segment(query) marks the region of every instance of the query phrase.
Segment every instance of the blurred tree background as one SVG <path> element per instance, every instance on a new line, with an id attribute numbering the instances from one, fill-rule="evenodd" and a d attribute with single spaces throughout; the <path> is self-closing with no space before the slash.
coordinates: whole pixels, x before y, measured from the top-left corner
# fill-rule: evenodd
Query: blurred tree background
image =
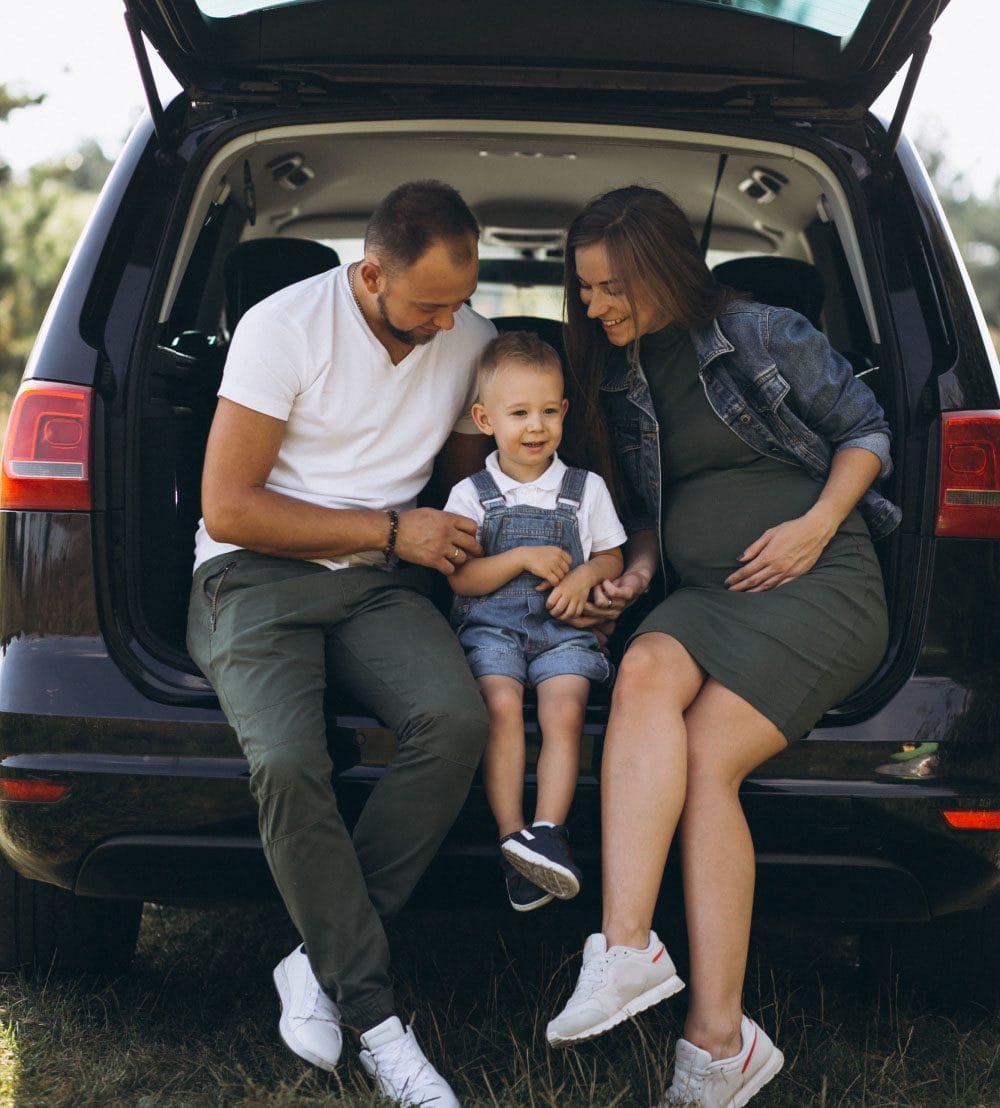
<path id="1" fill-rule="evenodd" d="M 5 424 L 9 403 L 17 387 L 35 337 L 67 261 L 112 164 L 96 142 L 88 141 L 61 159 L 32 166 L 27 172 L 16 176 L 4 160 L 0 144 L 0 427 Z M 29 110 L 45 96 L 17 95 L 0 83 L 0 124 L 15 110 Z"/>
<path id="2" fill-rule="evenodd" d="M 36 165 L 16 176 L 4 161 L 0 137 L 0 434 L 35 336 L 71 252 L 112 163 L 95 141 L 88 141 L 62 159 Z M 932 177 L 966 263 L 995 342 L 1000 349 L 1000 181 L 995 182 L 988 196 L 976 194 L 962 175 L 951 170 L 943 153 L 942 136 L 918 137 L 917 144 Z M 0 83 L 0 124 L 14 111 L 28 111 L 45 96 L 18 95 Z"/>

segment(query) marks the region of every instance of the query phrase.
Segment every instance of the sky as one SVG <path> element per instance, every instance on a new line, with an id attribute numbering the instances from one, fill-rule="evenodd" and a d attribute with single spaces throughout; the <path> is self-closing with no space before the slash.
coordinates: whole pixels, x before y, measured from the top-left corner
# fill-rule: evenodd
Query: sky
<path id="1" fill-rule="evenodd" d="M 0 37 L 0 81 L 19 92 L 48 95 L 43 105 L 15 112 L 0 128 L 0 158 L 19 172 L 36 163 L 70 154 L 84 139 L 96 138 L 107 155 L 114 158 L 145 103 L 123 16 L 122 0 L 7 0 L 3 33 Z M 1000 178 L 1000 144 L 993 110 L 1000 29 L 1000 4 L 995 0 L 952 0 L 939 20 L 905 129 L 910 138 L 929 136 L 945 153 L 950 171 L 964 174 L 973 190 L 986 195 Z M 153 53 L 154 70 L 164 99 L 174 96 L 178 86 Z M 875 107 L 890 116 L 902 78 L 898 78 Z"/>

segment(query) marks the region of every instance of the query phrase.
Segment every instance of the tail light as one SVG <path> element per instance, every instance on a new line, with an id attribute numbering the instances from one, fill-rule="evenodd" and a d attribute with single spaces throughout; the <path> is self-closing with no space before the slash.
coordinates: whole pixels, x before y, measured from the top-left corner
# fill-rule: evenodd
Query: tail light
<path id="1" fill-rule="evenodd" d="M 69 792 L 69 785 L 49 780 L 22 778 L 0 778 L 0 801 L 19 803 L 55 803 L 63 799 Z"/>
<path id="2" fill-rule="evenodd" d="M 937 518 L 935 531 L 938 536 L 972 538 L 1000 538 L 1000 410 L 950 412 L 942 415 L 940 480 Z"/>
<path id="3" fill-rule="evenodd" d="M 30 381 L 22 384 L 13 402 L 4 443 L 0 481 L 0 509 L 88 511 L 92 505 L 90 473 L 92 388 L 41 381 Z"/>
<path id="4" fill-rule="evenodd" d="M 1000 830 L 1000 810 L 988 810 L 946 810 L 942 813 L 945 819 L 951 827 L 962 830 L 973 830 L 996 831 Z"/>

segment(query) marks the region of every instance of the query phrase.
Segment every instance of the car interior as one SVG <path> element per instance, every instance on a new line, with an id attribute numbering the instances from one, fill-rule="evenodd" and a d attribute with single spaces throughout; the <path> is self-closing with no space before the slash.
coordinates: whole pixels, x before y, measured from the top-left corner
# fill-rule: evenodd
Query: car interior
<path id="1" fill-rule="evenodd" d="M 774 141 L 659 128 L 488 120 L 403 121 L 288 125 L 244 135 L 208 154 L 185 218 L 174 230 L 170 256 L 163 258 L 155 350 L 138 356 L 147 359 L 135 447 L 139 463 L 139 529 L 130 537 L 133 595 L 139 598 L 138 636 L 163 659 L 194 672 L 184 650 L 184 630 L 203 453 L 230 337 L 242 313 L 272 291 L 361 256 L 365 223 L 376 201 L 406 179 L 437 178 L 457 186 L 482 226 L 480 284 L 471 305 L 502 328 L 531 328 L 561 348 L 563 239 L 570 219 L 587 200 L 611 188 L 636 182 L 667 191 L 687 213 L 698 238 L 711 211 L 706 259 L 723 282 L 766 302 L 796 308 L 822 329 L 889 409 L 877 363 L 878 326 L 845 188 L 835 170 L 810 151 Z"/>

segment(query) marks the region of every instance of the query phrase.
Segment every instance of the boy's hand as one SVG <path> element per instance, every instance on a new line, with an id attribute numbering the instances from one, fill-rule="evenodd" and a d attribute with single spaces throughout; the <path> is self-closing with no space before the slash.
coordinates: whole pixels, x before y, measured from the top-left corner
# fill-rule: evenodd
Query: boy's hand
<path id="1" fill-rule="evenodd" d="M 561 582 L 552 589 L 546 603 L 547 610 L 557 618 L 565 620 L 573 619 L 583 614 L 586 608 L 589 591 L 589 583 L 583 575 L 570 574 Z"/>
<path id="2" fill-rule="evenodd" d="M 524 552 L 524 570 L 541 578 L 543 583 L 538 586 L 538 591 L 545 591 L 549 588 L 558 584 L 568 573 L 572 564 L 571 556 L 559 546 L 531 546 L 522 548 Z"/>

